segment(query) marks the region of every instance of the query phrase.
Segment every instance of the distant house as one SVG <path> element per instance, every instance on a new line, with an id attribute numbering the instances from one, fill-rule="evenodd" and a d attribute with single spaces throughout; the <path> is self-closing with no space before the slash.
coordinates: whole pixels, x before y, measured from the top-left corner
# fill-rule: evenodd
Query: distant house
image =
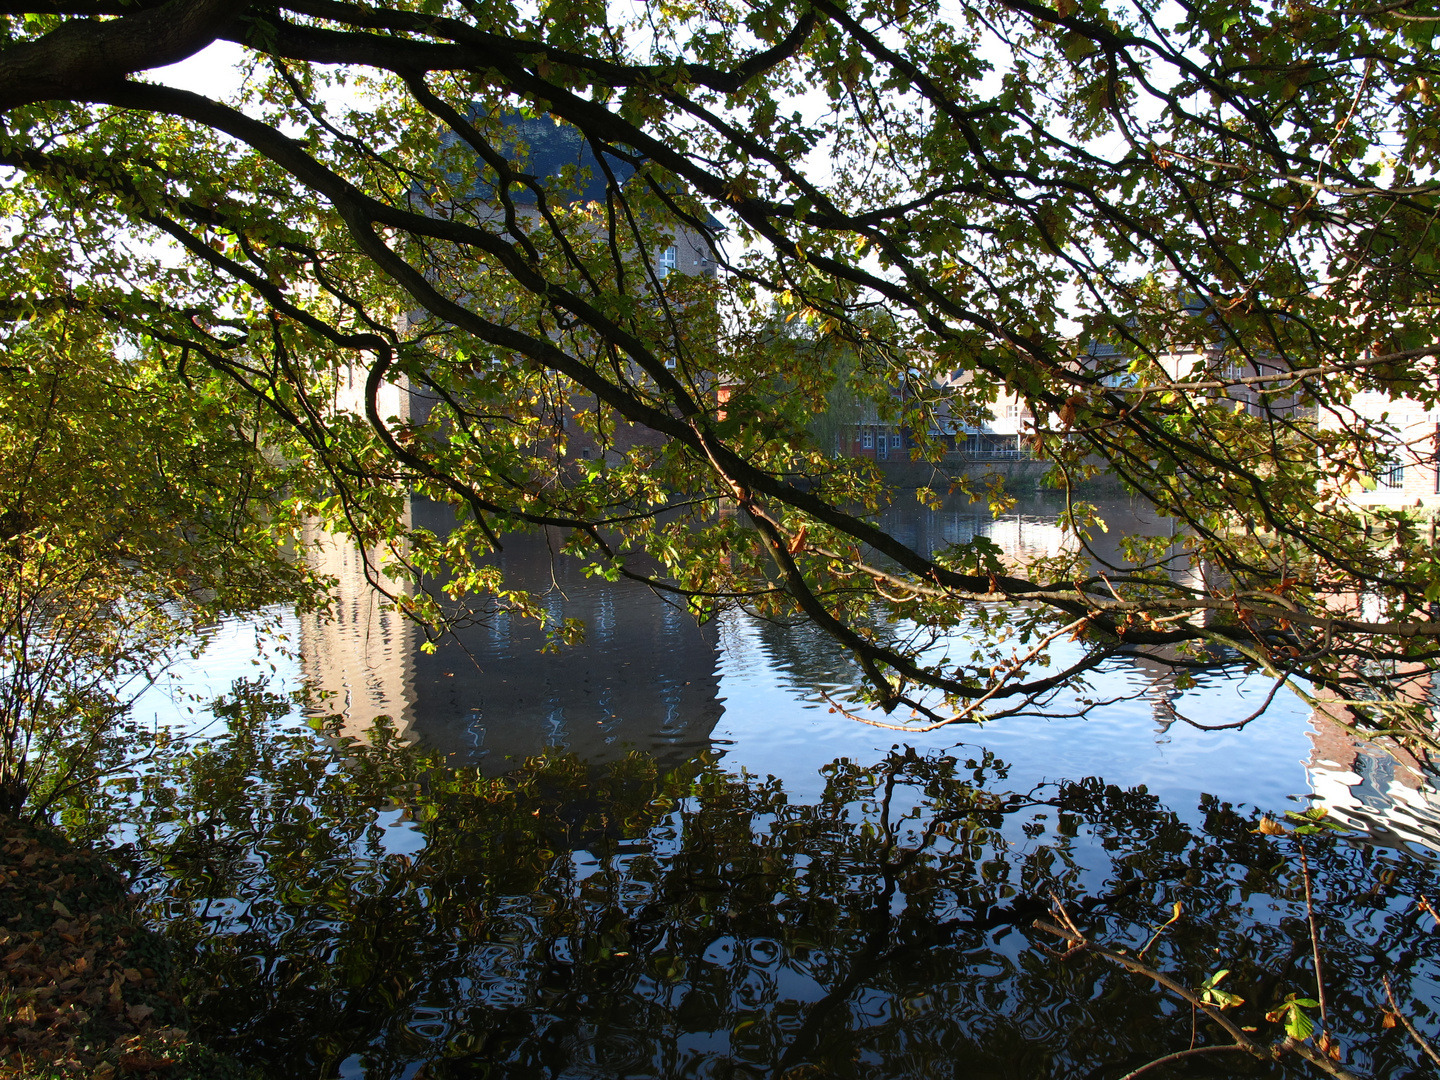
<path id="1" fill-rule="evenodd" d="M 622 188 L 636 172 L 630 161 L 606 154 L 603 161 L 596 157 L 592 144 L 575 128 L 546 114 L 530 116 L 510 110 L 501 116 L 510 136 L 499 149 L 520 171 L 541 179 L 547 201 L 557 205 L 605 201 L 611 176 Z M 493 172 L 477 167 L 468 186 L 455 174 L 451 174 L 452 183 L 464 191 L 463 196 L 447 203 L 435 194 L 426 197 L 429 211 L 447 216 L 462 211 L 488 223 L 503 219 L 501 194 Z M 671 231 L 672 243 L 652 254 L 658 278 L 675 271 L 688 275 L 713 275 L 716 268 L 708 245 L 700 232 L 682 225 Z M 528 187 L 514 184 L 507 193 L 519 214 L 533 220 L 539 213 L 535 193 Z M 458 146 L 462 160 L 473 160 L 458 134 L 452 131 L 441 137 L 442 153 L 453 153 Z M 720 223 L 712 218 L 706 224 L 719 231 Z"/>
<path id="2" fill-rule="evenodd" d="M 1430 408 L 1410 398 L 1391 399 L 1372 390 L 1356 394 L 1347 405 L 1327 408 L 1320 412 L 1319 423 L 1322 430 L 1337 431 L 1349 427 L 1363 427 L 1368 434 L 1379 437 L 1389 449 L 1388 462 L 1376 475 L 1357 479 L 1333 477 L 1336 493 L 1356 505 L 1399 507 L 1405 506 L 1440 507 L 1440 409 Z"/>
<path id="3" fill-rule="evenodd" d="M 1270 416 L 1288 421 L 1314 421 L 1320 430 L 1333 432 L 1349 428 L 1389 446 L 1388 463 L 1372 476 L 1328 477 L 1329 492 L 1359 506 L 1440 506 L 1440 412 L 1410 398 L 1392 399 L 1373 390 L 1356 394 L 1348 403 L 1320 408 L 1304 402 L 1298 392 L 1275 392 L 1284 382 L 1265 381 L 1268 376 L 1284 376 L 1291 368 L 1285 363 L 1258 353 L 1242 360 L 1231 359 L 1219 332 L 1198 334 L 1200 340 L 1156 354 L 1153 359 L 1171 381 L 1184 382 L 1194 379 L 1234 381 L 1212 392 L 1254 416 Z M 1081 357 L 1081 366 L 1099 373 L 1106 386 L 1124 386 L 1129 378 L 1129 359 L 1113 345 L 1093 343 Z M 1182 310 L 1202 325 L 1214 321 L 1209 301 L 1191 295 Z"/>
<path id="4" fill-rule="evenodd" d="M 977 415 L 972 411 L 962 415 L 942 403 L 934 416 L 928 435 L 945 443 L 953 454 L 984 458 L 1027 458 L 1033 455 L 1028 438 L 1041 427 L 1053 424 L 1054 417 L 1037 417 L 1026 398 L 1002 387 L 987 408 Z M 1289 418 L 1315 416 L 1313 407 L 1307 411 L 1295 394 L 1267 394 L 1262 386 L 1239 381 L 1248 377 L 1281 374 L 1287 369 L 1260 357 L 1241 363 L 1227 361 L 1220 345 L 1201 342 L 1178 346 L 1154 355 L 1153 361 L 1170 381 L 1182 382 L 1203 377 L 1206 381 L 1234 379 L 1235 384 L 1212 392 L 1251 414 Z M 879 419 L 876 408 L 869 406 L 837 439 L 836 454 L 880 460 L 907 453 L 913 442 L 906 431 Z M 1073 362 L 1078 370 L 1098 377 L 1101 386 L 1117 389 L 1134 384 L 1137 378 L 1129 354 L 1110 342 L 1088 341 Z M 936 389 L 959 388 L 973 380 L 972 372 L 962 371 L 936 379 Z M 1188 310 L 1201 312 L 1204 308 L 1193 303 Z"/>
<path id="5" fill-rule="evenodd" d="M 1028 457 L 1030 453 L 1025 437 L 1034 430 L 1034 418 L 1023 399 L 1002 391 L 986 417 L 960 416 L 942 400 L 932 416 L 931 426 L 926 433 L 930 439 L 943 442 L 951 452 L 993 457 Z M 853 402 L 841 422 L 833 425 L 833 451 L 836 456 L 862 458 L 875 461 L 910 460 L 910 452 L 917 444 L 914 432 L 905 426 L 884 418 L 877 402 Z M 959 372 L 934 380 L 929 389 L 943 392 L 967 384 L 973 376 L 968 372 Z M 892 392 L 898 403 L 910 390 L 898 383 Z"/>
<path id="6" fill-rule="evenodd" d="M 1211 306 L 1203 299 L 1190 294 L 1181 307 L 1183 333 L 1171 345 L 1156 352 L 1149 359 L 1168 379 L 1180 383 L 1195 380 L 1213 381 L 1235 380 L 1223 389 L 1206 392 L 1213 397 L 1221 397 L 1252 415 L 1268 415 L 1290 418 L 1304 413 L 1296 394 L 1267 392 L 1267 385 L 1241 381 L 1248 378 L 1282 375 L 1290 369 L 1285 363 L 1254 354 L 1242 359 L 1236 359 L 1217 329 Z M 1112 343 L 1091 340 L 1080 354 L 1078 364 L 1082 370 L 1098 375 L 1102 385 L 1116 390 L 1133 384 L 1138 380 L 1133 368 L 1133 354 Z"/>
<path id="7" fill-rule="evenodd" d="M 838 455 L 881 461 L 892 459 L 909 460 L 909 448 L 914 445 L 904 427 L 881 419 L 878 408 L 874 402 L 857 403 L 853 422 L 842 425 L 837 432 L 835 450 Z"/>
<path id="8" fill-rule="evenodd" d="M 530 116 L 512 110 L 501 117 L 510 135 L 498 149 L 518 170 L 540 180 L 548 206 L 563 207 L 605 200 L 611 178 L 622 187 L 636 172 L 630 161 L 608 155 L 598 160 L 590 142 L 578 130 L 547 115 Z M 447 176 L 450 193 L 415 190 L 413 197 L 429 214 L 446 218 L 463 218 L 492 228 L 506 219 L 495 172 L 482 168 L 456 132 L 449 131 L 440 139 L 440 153 L 451 169 L 464 162 L 471 175 L 453 171 Z M 577 414 L 598 408 L 592 395 L 576 394 L 559 417 L 566 433 L 567 456 L 583 459 L 605 456 L 620 457 L 637 445 L 656 445 L 664 438 L 649 429 L 617 422 L 614 438 L 601 448 L 592 434 L 573 422 Z M 668 231 L 670 242 L 647 255 L 657 280 L 676 272 L 689 276 L 713 276 L 717 268 L 707 238 L 700 231 L 681 224 Z M 425 387 L 406 380 L 382 388 L 378 402 L 380 416 L 413 423 L 425 422 L 440 399 Z M 337 411 L 364 412 L 365 365 L 357 363 L 339 373 L 333 403 Z M 507 193 L 516 215 L 528 225 L 537 224 L 541 213 L 535 191 L 523 185 L 512 185 Z M 425 311 L 415 311 L 402 319 L 402 329 L 419 330 L 436 317 Z M 707 224 L 716 232 L 722 228 L 712 217 Z"/>
<path id="9" fill-rule="evenodd" d="M 1035 417 L 1029 405 L 1022 397 L 1002 387 L 983 417 L 961 417 L 943 406 L 937 413 L 930 434 L 946 443 L 952 452 L 972 457 L 997 458 L 1025 458 L 1032 454 L 1026 438 L 1036 430 Z M 937 381 L 942 388 L 957 387 L 968 383 L 972 377 L 969 372 L 959 372 Z"/>
<path id="10" fill-rule="evenodd" d="M 1440 409 L 1431 409 L 1410 398 L 1393 399 L 1373 390 L 1354 395 L 1348 403 L 1320 408 L 1304 403 L 1297 392 L 1266 392 L 1277 383 L 1240 381 L 1284 374 L 1291 368 L 1261 356 L 1243 362 L 1227 361 L 1219 343 L 1176 349 L 1156 355 L 1155 361 L 1170 379 L 1180 382 L 1198 378 L 1235 381 L 1221 390 L 1212 391 L 1254 416 L 1268 415 L 1287 420 L 1313 420 L 1321 431 L 1338 431 L 1349 427 L 1390 446 L 1389 463 L 1373 475 L 1354 478 L 1329 478 L 1332 493 L 1360 506 L 1440 506 Z M 1124 359 L 1113 346 L 1093 346 L 1083 361 L 1087 367 L 1104 370 L 1107 385 L 1124 386 Z"/>

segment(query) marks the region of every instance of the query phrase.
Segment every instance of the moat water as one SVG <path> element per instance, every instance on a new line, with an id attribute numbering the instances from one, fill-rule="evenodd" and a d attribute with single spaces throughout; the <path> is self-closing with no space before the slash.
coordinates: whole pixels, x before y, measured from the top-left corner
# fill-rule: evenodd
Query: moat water
<path id="1" fill-rule="evenodd" d="M 811 629 L 778 627 L 735 611 L 705 628 L 641 587 L 586 579 L 537 538 L 511 543 L 501 557 L 511 578 L 545 590 L 558 615 L 586 619 L 586 645 L 546 654 L 534 625 L 491 617 L 431 652 L 366 590 L 357 553 L 336 544 L 324 557 L 341 583 L 334 619 L 271 615 L 217 627 L 200 657 L 179 665 L 137 705 L 138 735 L 154 753 L 81 815 L 128 849 L 152 916 L 195 960 L 205 987 L 193 1011 L 209 1037 L 272 1077 L 1118 1077 L 1163 1054 L 1225 1039 L 1186 1005 L 1095 957 L 1050 955 L 1056 940 L 1032 926 L 1060 901 L 1094 941 L 1137 949 L 1181 906 L 1146 958 L 1190 987 L 1227 968 L 1235 1019 L 1272 1042 L 1284 1035 L 1265 1015 L 1288 995 L 1316 996 L 1298 845 L 1306 844 L 1330 1028 L 1361 1075 L 1423 1075 L 1404 1027 L 1381 1026 L 1385 976 L 1421 1032 L 1437 1031 L 1437 921 L 1423 909 L 1440 895 L 1440 803 L 1425 763 L 1357 742 L 1285 691 L 1242 729 L 1205 730 L 1252 715 L 1272 689 L 1264 677 L 1219 671 L 1180 691 L 1168 670 L 1139 655 L 1110 662 L 1083 695 L 1107 703 L 1079 716 L 1078 694 L 1055 699 L 1040 715 L 904 735 L 864 725 L 830 708 L 854 678 L 845 656 Z M 896 511 L 886 525 L 919 549 L 987 534 L 1014 556 L 1065 544 L 1047 503 L 1031 503 L 998 520 L 969 508 Z M 1256 833 L 1258 818 L 1317 806 L 1347 831 L 1303 840 Z M 1284 1067 L 1226 1053 L 1160 1075 L 1284 1075 Z M 1114 534 L 1167 528 L 1132 505 L 1103 508 Z"/>

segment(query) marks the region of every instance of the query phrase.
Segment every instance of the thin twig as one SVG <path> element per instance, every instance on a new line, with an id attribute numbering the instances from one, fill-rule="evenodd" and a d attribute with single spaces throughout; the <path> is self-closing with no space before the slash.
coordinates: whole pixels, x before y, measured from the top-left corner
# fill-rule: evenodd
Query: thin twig
<path id="1" fill-rule="evenodd" d="M 1414 1040 L 1431 1059 L 1440 1065 L 1440 1054 L 1417 1030 L 1400 1009 L 1388 976 L 1382 976 L 1382 982 L 1391 1005 L 1391 1012 L 1401 1023 Z"/>
<path id="2" fill-rule="evenodd" d="M 1303 1043 L 1289 1037 L 1272 1047 L 1263 1046 L 1250 1038 L 1245 1031 L 1218 1010 L 1206 1005 L 1190 990 L 1163 973 L 1148 966 L 1132 955 L 1116 952 L 1092 942 L 1076 927 L 1062 903 L 1055 897 L 1055 913 L 1065 924 L 1065 929 L 1037 918 L 1032 924 L 1035 928 L 1071 942 L 1071 948 L 1058 958 L 1065 959 L 1081 951 L 1094 953 L 1131 972 L 1149 979 L 1191 1005 L 1223 1029 L 1234 1040 L 1233 1048 L 1247 1052 L 1261 1061 L 1273 1061 L 1281 1052 L 1293 1052 L 1317 1068 L 1340 1080 L 1361 1080 L 1357 1075 Z M 1206 1052 L 1219 1052 L 1219 1047 L 1205 1047 Z M 1189 1052 L 1178 1052 L 1180 1057 Z"/>
<path id="3" fill-rule="evenodd" d="M 1181 1059 L 1206 1054 L 1233 1052 L 1249 1052 L 1248 1047 L 1233 1045 L 1218 1045 L 1198 1047 L 1175 1052 L 1153 1060 L 1124 1075 L 1120 1080 L 1131 1080 L 1159 1066 Z"/>
<path id="4" fill-rule="evenodd" d="M 1178 921 L 1182 914 L 1181 904 L 1177 901 L 1174 906 L 1171 918 L 1154 931 L 1152 936 L 1136 954 L 1138 959 L 1143 959 L 1146 952 L 1160 937 L 1168 927 Z"/>
<path id="5" fill-rule="evenodd" d="M 1300 856 L 1308 923 L 1310 933 L 1320 1015 L 1320 1028 L 1323 1035 L 1329 1035 L 1327 1015 L 1326 998 L 1318 939 L 1318 932 L 1312 900 L 1311 882 L 1305 845 L 1303 840 L 1296 836 L 1296 843 Z"/>
<path id="6" fill-rule="evenodd" d="M 1270 1060 L 1270 1050 L 1254 1041 L 1236 1024 L 1199 1000 L 1190 990 L 1166 975 L 1152 968 L 1130 955 L 1116 952 L 1095 944 L 1074 932 L 1062 929 L 1041 919 L 1031 924 L 1037 929 L 1075 942 L 1067 956 L 1077 952 L 1092 952 L 1133 973 L 1148 978 L 1193 1005 L 1224 1029 L 1238 1045 L 1263 1060 Z"/>
<path id="7" fill-rule="evenodd" d="M 1293 1052 L 1317 1068 L 1341 1080 L 1359 1080 L 1359 1077 L 1308 1045 L 1292 1037 L 1288 1037 L 1281 1043 L 1277 1044 L 1276 1052 Z"/>

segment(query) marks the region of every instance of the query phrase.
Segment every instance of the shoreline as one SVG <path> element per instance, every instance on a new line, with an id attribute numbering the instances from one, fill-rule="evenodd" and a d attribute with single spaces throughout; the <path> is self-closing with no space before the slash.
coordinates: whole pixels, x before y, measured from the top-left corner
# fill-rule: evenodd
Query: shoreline
<path id="1" fill-rule="evenodd" d="M 0 1080 L 109 1080 L 121 1076 L 143 1080 L 241 1080 L 248 1074 L 239 1063 L 193 1040 L 181 991 L 185 979 L 171 943 L 137 917 L 137 901 L 124 875 L 104 852 L 70 841 L 58 828 L 0 815 Z"/>

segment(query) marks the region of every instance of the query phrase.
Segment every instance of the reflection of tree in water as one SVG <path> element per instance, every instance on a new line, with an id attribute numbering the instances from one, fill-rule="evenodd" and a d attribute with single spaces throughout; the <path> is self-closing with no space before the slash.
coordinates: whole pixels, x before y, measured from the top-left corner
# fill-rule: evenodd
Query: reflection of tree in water
<path id="1" fill-rule="evenodd" d="M 1095 682 L 1102 689 L 1081 702 L 1073 686 L 1036 701 L 1033 713 L 1061 717 L 1104 708 L 1125 700 L 1148 699 L 1158 735 L 1163 738 L 1175 721 L 1186 719 L 1179 672 L 1193 671 L 1193 686 L 1221 685 L 1238 674 L 1233 658 L 1221 656 L 1207 665 L 1210 670 L 1192 666 L 1191 658 L 1181 658 L 1177 651 L 1155 649 L 1118 654 L 1098 670 Z M 743 623 L 757 642 L 769 668 L 784 675 L 787 685 L 816 696 L 823 693 L 842 700 L 850 695 L 846 692 L 860 682 L 861 674 L 851 655 L 810 623 L 790 624 L 755 618 Z M 958 664 L 969 660 L 974 641 L 984 636 L 959 627 L 948 636 L 937 635 L 936 640 Z M 907 627 L 877 622 L 872 626 L 878 639 L 907 632 Z M 889 720 L 899 723 L 902 718 L 898 713 Z M 996 707 L 1010 705 L 1001 698 Z M 1121 672 L 1126 678 L 1110 677 Z"/>
<path id="2" fill-rule="evenodd" d="M 793 625 L 762 619 L 748 620 L 769 668 L 785 676 L 785 681 L 796 687 L 818 690 L 831 690 L 837 687 L 849 687 L 858 683 L 862 675 L 852 655 L 826 634 L 809 622 Z"/>
<path id="3" fill-rule="evenodd" d="M 439 770 L 396 740 L 326 749 L 309 733 L 275 723 L 286 704 L 248 692 L 228 705 L 229 733 L 204 752 L 161 758 L 133 803 L 108 812 L 133 823 L 147 859 L 153 906 L 219 989 L 195 1008 L 204 1027 L 271 1075 L 332 1075 L 342 1060 L 374 1077 L 769 1076 L 782 1077 L 1115 1076 L 1190 1042 L 1189 1018 L 1142 980 L 1080 956 L 1062 964 L 1038 951 L 1030 925 L 1055 890 L 1093 937 L 1137 947 L 1180 901 L 1186 914 L 1147 955 L 1192 986 L 1228 966 L 1228 987 L 1248 1000 L 1234 1018 L 1277 1036 L 1262 1014 L 1289 993 L 1314 991 L 1298 873 L 1284 841 L 1255 833 L 1256 818 L 1206 800 L 1202 827 L 1189 827 L 1142 788 L 1125 791 L 1092 779 L 1017 794 L 1004 790 L 1002 762 L 897 754 L 875 764 L 835 761 L 817 802 L 792 804 L 779 782 L 730 773 L 705 757 L 665 773 L 640 754 L 595 770 L 572 757 L 533 760 L 506 778 Z M 1386 972 L 1400 984 L 1410 1014 L 1432 1031 L 1436 1018 L 1412 1000 L 1433 990 L 1437 944 L 1410 898 L 1440 894 L 1436 868 L 1334 843 L 1311 841 L 1332 1023 L 1362 1071 L 1399 1076 L 1415 1060 L 1401 1030 L 1377 1031 L 1376 987 Z M 375 811 L 403 807 L 414 831 L 382 830 Z M 1237 1055 L 1222 1059 L 1226 1075 L 1271 1074 Z"/>

